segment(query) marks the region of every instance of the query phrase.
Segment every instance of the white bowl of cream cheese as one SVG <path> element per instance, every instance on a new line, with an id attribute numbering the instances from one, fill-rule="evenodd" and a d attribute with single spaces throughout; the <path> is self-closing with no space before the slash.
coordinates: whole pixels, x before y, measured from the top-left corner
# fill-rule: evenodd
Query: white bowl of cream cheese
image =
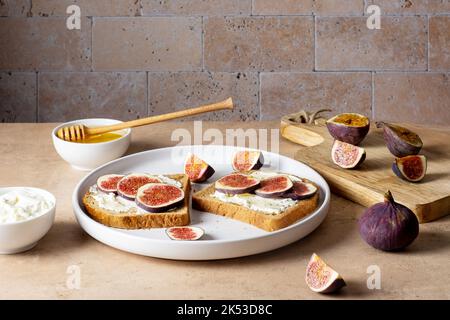
<path id="1" fill-rule="evenodd" d="M 51 193 L 42 189 L 27 187 L 9 187 L 5 188 L 0 188 L 0 254 L 10 254 L 22 252 L 33 248 L 41 238 L 45 236 L 53 224 L 55 215 L 56 199 Z"/>

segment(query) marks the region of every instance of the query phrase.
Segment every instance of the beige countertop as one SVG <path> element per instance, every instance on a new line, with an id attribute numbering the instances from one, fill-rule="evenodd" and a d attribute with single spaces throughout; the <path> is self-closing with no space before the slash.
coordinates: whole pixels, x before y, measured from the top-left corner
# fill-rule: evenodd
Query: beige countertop
<path id="1" fill-rule="evenodd" d="M 385 253 L 371 248 L 359 238 L 356 221 L 365 208 L 337 196 L 332 196 L 331 208 L 328 216 L 321 226 L 309 236 L 291 245 L 271 252 L 249 257 L 218 261 L 190 262 L 164 260 L 134 255 L 111 248 L 93 239 L 80 228 L 74 217 L 70 201 L 74 187 L 86 173 L 74 170 L 57 155 L 53 148 L 50 135 L 53 124 L 0 124 L 0 186 L 32 186 L 44 188 L 55 194 L 57 201 L 56 221 L 53 227 L 33 250 L 21 254 L 0 256 L 0 299 L 27 298 L 76 299 L 84 298 L 165 299 L 313 299 L 319 298 L 388 299 L 450 299 L 450 216 L 431 223 L 421 225 L 419 238 L 405 251 L 400 253 Z M 317 253 L 342 274 L 349 285 L 336 295 L 326 296 L 313 293 L 307 287 L 304 280 L 305 267 L 313 251 Z M 177 123 L 173 122 L 135 129 L 129 153 L 174 145 L 170 139 L 173 129 L 181 127 L 192 129 L 192 122 Z M 203 123 L 204 128 L 276 128 L 277 122 L 246 123 Z M 367 268 L 372 265 L 380 266 L 381 274 L 381 289 L 369 290 L 366 284 L 368 277 Z M 71 289 L 67 282 L 70 278 L 71 266 L 76 266 L 80 272 L 81 285 L 79 289 Z M 301 147 L 280 139 L 280 152 L 290 157 Z"/>

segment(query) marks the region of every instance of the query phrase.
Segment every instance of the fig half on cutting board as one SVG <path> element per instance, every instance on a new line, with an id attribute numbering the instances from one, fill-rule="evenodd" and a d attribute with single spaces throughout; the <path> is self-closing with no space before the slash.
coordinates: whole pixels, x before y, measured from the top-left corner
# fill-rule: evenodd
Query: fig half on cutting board
<path id="1" fill-rule="evenodd" d="M 410 155 L 415 155 L 419 153 L 423 145 L 423 143 L 419 135 L 406 128 L 400 126 L 387 123 L 383 122 L 376 122 L 377 128 L 383 128 L 383 136 L 387 147 L 390 152 L 395 156 L 401 158 Z"/>
<path id="2" fill-rule="evenodd" d="M 359 145 L 366 136 L 369 131 L 370 125 L 370 121 L 367 117 L 360 114 L 354 113 L 344 113 L 335 116 L 326 121 L 326 125 L 331 136 L 337 140 L 345 142 L 354 145 Z"/>
<path id="3" fill-rule="evenodd" d="M 335 139 L 332 149 L 331 153 L 332 161 L 337 165 L 345 169 L 352 169 L 360 165 L 364 161 L 366 157 L 366 153 L 364 149 L 360 147 L 347 143 Z"/>

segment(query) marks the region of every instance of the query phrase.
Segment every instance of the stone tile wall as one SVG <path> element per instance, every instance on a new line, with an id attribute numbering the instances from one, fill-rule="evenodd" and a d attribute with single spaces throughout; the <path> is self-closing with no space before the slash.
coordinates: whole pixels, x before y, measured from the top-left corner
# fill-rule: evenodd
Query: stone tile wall
<path id="1" fill-rule="evenodd" d="M 332 108 L 334 113 L 348 111 L 363 113 L 378 120 L 444 125 L 450 124 L 450 0 L 170 0 L 0 0 L 0 122 L 56 122 L 87 117 L 108 117 L 126 120 L 158 114 L 216 101 L 232 96 L 237 104 L 234 111 L 203 115 L 198 119 L 245 121 L 279 119 L 282 115 L 304 109 Z M 77 4 L 81 10 L 81 30 L 67 30 L 67 6 Z M 367 7 L 374 4 L 381 8 L 381 30 L 367 29 Z"/>

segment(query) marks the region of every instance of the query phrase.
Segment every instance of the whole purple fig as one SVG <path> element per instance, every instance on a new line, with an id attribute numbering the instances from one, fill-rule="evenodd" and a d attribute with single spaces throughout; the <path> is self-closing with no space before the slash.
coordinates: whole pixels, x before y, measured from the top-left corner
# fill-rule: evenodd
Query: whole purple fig
<path id="1" fill-rule="evenodd" d="M 368 244 L 377 249 L 385 251 L 394 251 L 403 249 L 412 243 L 418 235 L 419 231 L 419 223 L 417 217 L 410 209 L 405 206 L 395 202 L 390 191 L 385 194 L 385 199 L 383 203 L 378 203 L 366 209 L 359 221 L 359 231 L 361 236 Z"/>

